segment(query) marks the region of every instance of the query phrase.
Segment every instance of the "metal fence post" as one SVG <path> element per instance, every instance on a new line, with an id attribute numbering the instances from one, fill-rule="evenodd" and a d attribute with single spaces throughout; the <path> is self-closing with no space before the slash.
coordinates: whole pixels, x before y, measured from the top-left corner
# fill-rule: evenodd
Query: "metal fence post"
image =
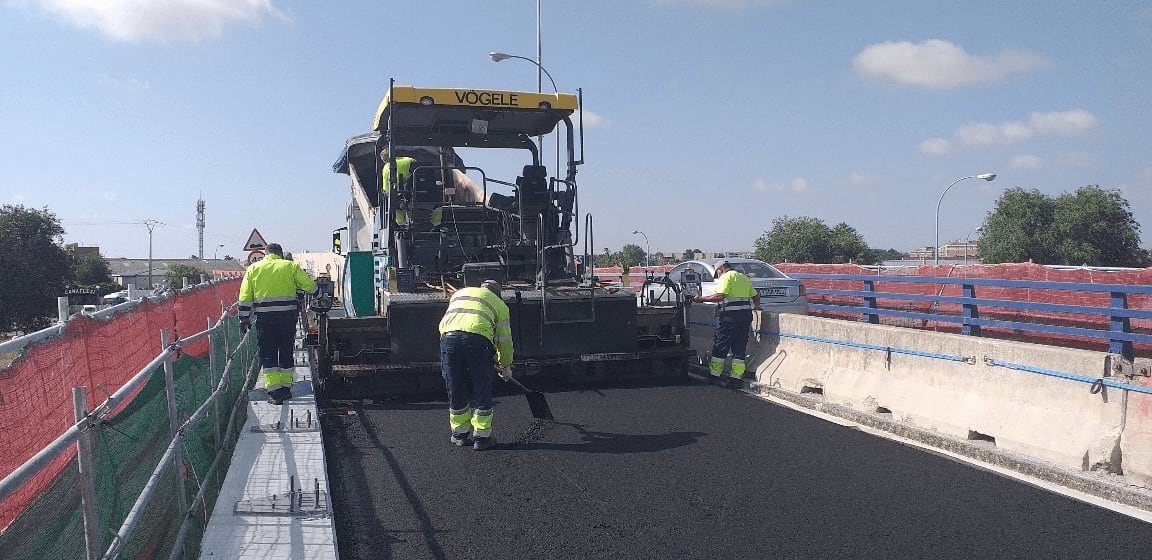
<path id="1" fill-rule="evenodd" d="M 214 329 L 213 331 L 212 318 L 207 318 L 208 323 L 209 367 L 210 388 L 214 390 L 218 385 L 223 373 L 218 378 L 217 373 L 218 365 L 216 345 L 219 339 Z M 219 398 L 214 402 L 213 415 L 214 427 L 216 438 L 216 443 L 218 447 L 221 445 L 221 438 L 219 416 Z"/>
<path id="2" fill-rule="evenodd" d="M 1131 341 L 1111 339 L 1109 342 L 1109 353 L 1120 355 L 1129 360 L 1133 360 L 1135 357 L 1133 345 Z M 1110 316 L 1109 331 L 1115 333 L 1127 333 L 1131 332 L 1130 323 L 1130 318 L 1124 317 Z M 1127 309 L 1126 296 L 1126 292 L 1110 292 L 1110 307 L 1113 309 Z"/>
<path id="3" fill-rule="evenodd" d="M 103 550 L 95 490 L 93 460 L 93 442 L 92 425 L 86 425 L 76 440 L 77 456 L 77 464 L 82 505 L 82 509 L 86 556 L 87 560 L 95 560 L 100 558 Z M 86 387 L 72 387 L 75 423 L 83 421 L 89 415 L 86 396 Z"/>
<path id="4" fill-rule="evenodd" d="M 961 335 L 981 336 L 981 327 L 977 324 L 970 324 L 967 319 L 975 319 L 979 318 L 978 305 L 973 303 L 964 303 L 962 316 L 966 319 L 961 328 Z M 962 284 L 962 296 L 966 298 L 976 298 L 975 289 L 974 284 Z"/>
<path id="5" fill-rule="evenodd" d="M 866 312 L 862 314 L 861 321 L 871 324 L 879 324 L 879 314 Z M 877 298 L 874 296 L 869 296 L 867 295 L 863 297 L 863 307 L 871 309 L 877 309 Z M 863 291 L 868 292 L 874 292 L 874 281 L 869 279 L 863 279 Z"/>
<path id="6" fill-rule="evenodd" d="M 165 358 L 163 366 L 170 424 L 170 431 L 174 440 L 177 435 L 180 424 L 178 420 L 178 410 L 175 397 L 175 388 L 172 361 Z M 173 463 L 178 489 L 181 516 L 186 515 L 188 511 L 188 506 L 183 473 L 183 462 L 182 449 L 177 447 L 173 456 Z M 168 330 L 161 330 L 162 348 L 168 348 L 170 344 L 170 334 Z"/>

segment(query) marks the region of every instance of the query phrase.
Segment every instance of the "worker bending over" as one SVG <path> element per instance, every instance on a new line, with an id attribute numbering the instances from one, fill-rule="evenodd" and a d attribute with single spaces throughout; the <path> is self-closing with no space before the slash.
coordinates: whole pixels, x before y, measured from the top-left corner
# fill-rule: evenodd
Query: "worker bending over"
<path id="1" fill-rule="evenodd" d="M 445 380 L 449 399 L 451 436 L 449 441 L 458 446 L 467 446 L 471 434 L 474 450 L 486 450 L 494 446 L 492 431 L 494 365 L 502 373 L 513 361 L 513 351 L 509 309 L 501 297 L 501 285 L 493 280 L 485 280 L 480 287 L 466 287 L 455 292 L 449 301 L 448 308 L 439 325 L 442 374 Z"/>

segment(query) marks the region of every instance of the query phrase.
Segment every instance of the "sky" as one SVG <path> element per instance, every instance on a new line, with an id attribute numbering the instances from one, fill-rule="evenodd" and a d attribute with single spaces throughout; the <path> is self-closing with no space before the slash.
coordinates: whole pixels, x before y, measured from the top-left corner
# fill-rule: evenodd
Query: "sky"
<path id="1" fill-rule="evenodd" d="M 418 2 L 332 0 L 0 0 L 0 204 L 51 210 L 66 230 L 65 242 L 100 247 L 105 258 L 178 258 L 200 254 L 196 202 L 205 201 L 204 258 L 245 257 L 243 246 L 253 228 L 288 251 L 328 251 L 332 230 L 345 225 L 350 179 L 331 170 L 347 138 L 370 131 L 375 110 L 389 84 L 536 91 L 536 55 L 563 92 L 583 91 L 584 161 L 578 173 L 580 215 L 592 214 L 592 252 L 632 243 L 653 252 L 748 251 L 777 218 L 809 216 L 854 227 L 872 248 L 908 251 L 940 242 L 972 238 L 1005 189 L 1019 187 L 1057 196 L 1090 184 L 1121 191 L 1140 226 L 1145 248 L 1152 241 L 1152 1 L 922 1 L 848 2 L 788 0 L 422 0 Z M 512 181 L 522 163 L 481 157 L 488 176 Z M 492 50 L 525 57 L 494 64 Z M 983 173 L 997 173 L 992 182 L 955 180 Z"/>

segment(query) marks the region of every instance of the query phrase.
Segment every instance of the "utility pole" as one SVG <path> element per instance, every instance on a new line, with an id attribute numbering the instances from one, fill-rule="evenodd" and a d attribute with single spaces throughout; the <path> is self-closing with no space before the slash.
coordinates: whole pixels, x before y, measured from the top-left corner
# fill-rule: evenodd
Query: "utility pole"
<path id="1" fill-rule="evenodd" d="M 163 223 L 156 220 L 148 219 L 141 221 L 149 231 L 148 271 L 148 289 L 150 292 L 153 288 L 152 273 L 153 275 L 153 246 L 152 242 L 153 236 L 152 237 L 153 231 L 156 225 L 163 225 Z"/>

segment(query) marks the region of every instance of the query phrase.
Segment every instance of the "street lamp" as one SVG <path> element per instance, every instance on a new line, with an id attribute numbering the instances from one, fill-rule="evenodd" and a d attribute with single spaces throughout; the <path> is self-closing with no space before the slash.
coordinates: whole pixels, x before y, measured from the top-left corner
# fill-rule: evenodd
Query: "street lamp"
<path id="1" fill-rule="evenodd" d="M 549 72 L 544 68 L 540 62 L 526 57 L 499 52 L 494 51 L 489 53 L 491 60 L 497 63 L 507 59 L 518 59 L 527 61 L 535 65 L 538 69 L 538 94 L 542 89 L 542 85 L 539 76 L 540 71 L 547 76 L 554 90 L 554 94 L 559 92 L 555 82 Z M 555 138 L 556 162 L 556 173 L 559 174 L 559 161 L 560 141 L 559 132 L 557 129 Z M 538 137 L 538 144 L 542 151 L 543 145 L 543 134 Z"/>
<path id="2" fill-rule="evenodd" d="M 549 72 L 538 62 L 529 58 L 517 55 L 513 55 L 500 52 L 490 52 L 489 55 L 493 62 L 500 62 L 507 59 L 519 59 L 527 61 L 537 66 L 540 71 L 544 73 L 549 79 L 553 87 L 555 92 L 559 92 L 555 82 Z M 538 84 L 538 92 L 541 89 Z"/>
<path id="3" fill-rule="evenodd" d="M 650 269 L 650 263 L 649 259 L 650 255 L 650 247 L 647 236 L 643 231 L 635 230 L 631 233 L 641 235 L 644 237 L 646 244 L 645 267 Z"/>
<path id="4" fill-rule="evenodd" d="M 215 261 L 218 257 L 218 252 L 219 248 L 223 248 L 225 244 L 218 244 L 216 249 L 214 251 L 214 259 Z"/>
<path id="5" fill-rule="evenodd" d="M 993 181 L 996 177 L 996 173 L 986 173 L 977 175 L 966 176 L 956 180 L 945 189 L 940 196 L 936 211 L 936 240 L 934 250 L 934 265 L 939 265 L 939 252 L 940 248 L 939 227 L 939 216 L 941 204 L 945 194 L 954 186 L 961 181 L 968 179 L 981 179 L 987 181 Z"/>

